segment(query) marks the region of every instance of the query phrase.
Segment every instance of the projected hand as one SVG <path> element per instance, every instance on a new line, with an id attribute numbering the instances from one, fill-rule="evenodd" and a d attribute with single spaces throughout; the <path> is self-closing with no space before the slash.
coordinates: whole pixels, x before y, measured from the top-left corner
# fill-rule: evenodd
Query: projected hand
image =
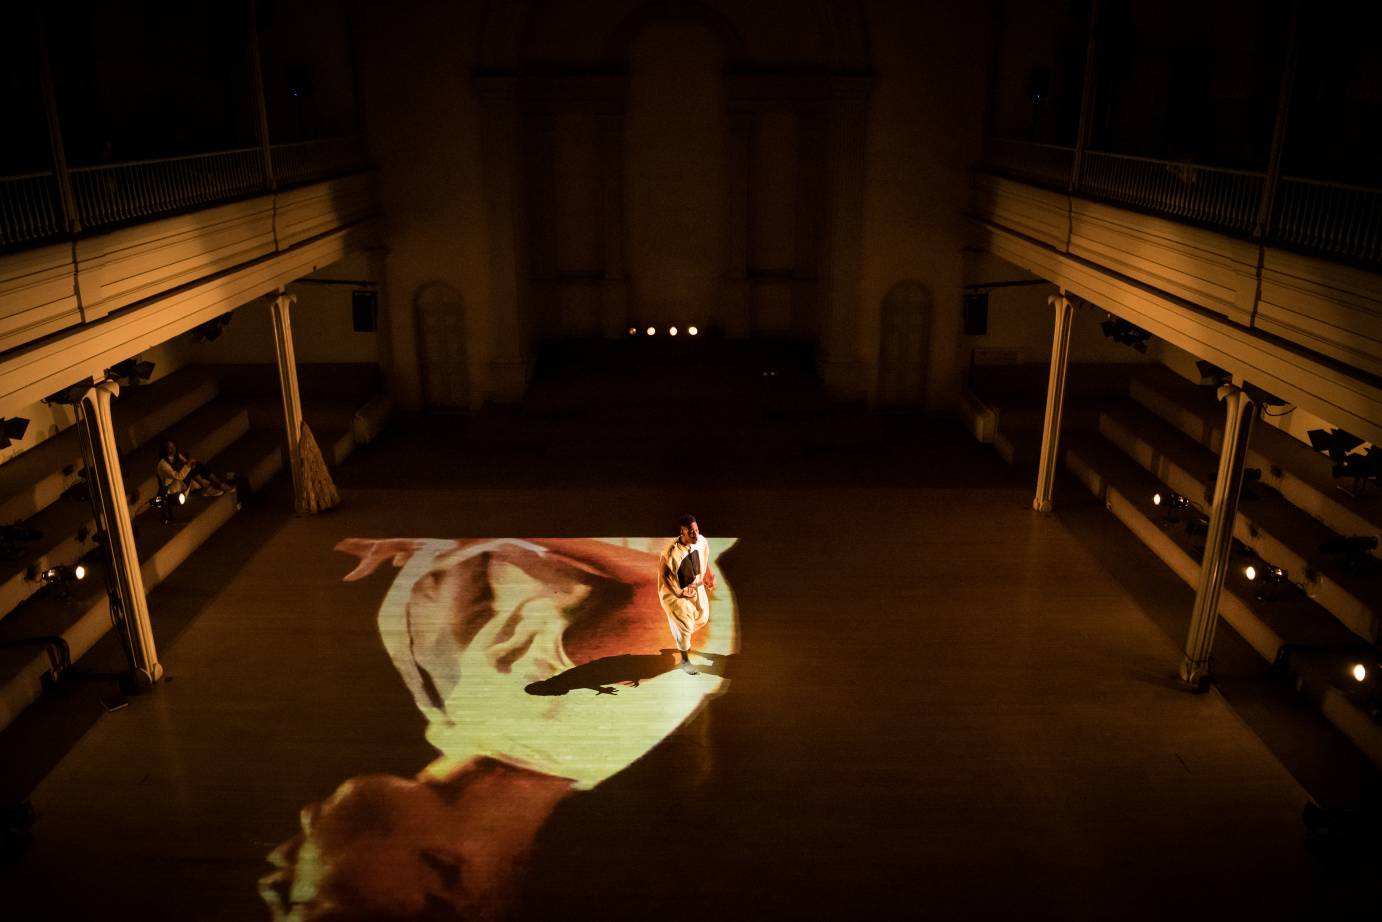
<path id="1" fill-rule="evenodd" d="M 396 567 L 404 566 L 413 553 L 417 551 L 422 543 L 416 539 L 381 539 L 347 538 L 334 545 L 336 550 L 359 557 L 360 561 L 354 569 L 344 577 L 344 581 L 354 581 L 362 579 L 372 574 L 388 560 Z"/>

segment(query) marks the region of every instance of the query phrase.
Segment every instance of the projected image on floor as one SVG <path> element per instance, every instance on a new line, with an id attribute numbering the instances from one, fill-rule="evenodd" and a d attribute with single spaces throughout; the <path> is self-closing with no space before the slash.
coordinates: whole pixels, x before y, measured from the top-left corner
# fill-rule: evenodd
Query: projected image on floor
<path id="1" fill-rule="evenodd" d="M 301 833 L 268 855 L 275 870 L 261 881 L 261 892 L 276 919 L 305 920 L 336 917 L 493 915 L 508 902 L 517 867 L 546 818 L 564 796 L 594 787 L 640 759 L 729 685 L 724 673 L 738 641 L 734 600 L 713 559 L 686 561 L 663 583 L 671 538 L 483 539 L 347 538 L 336 547 L 355 559 L 346 581 L 392 580 L 377 615 L 381 641 L 427 723 L 426 737 L 438 756 L 411 779 L 378 773 L 350 778 L 324 800 L 301 811 Z M 685 631 L 683 594 L 693 604 L 707 605 L 691 637 L 689 665 L 676 648 Z M 712 538 L 716 559 L 735 539 Z"/>

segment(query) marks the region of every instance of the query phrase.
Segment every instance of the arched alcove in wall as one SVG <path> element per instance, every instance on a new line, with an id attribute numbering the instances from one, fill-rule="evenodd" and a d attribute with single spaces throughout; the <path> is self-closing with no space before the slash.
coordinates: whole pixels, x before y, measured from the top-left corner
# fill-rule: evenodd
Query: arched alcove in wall
<path id="1" fill-rule="evenodd" d="M 628 270 L 631 284 L 631 313 L 655 325 L 694 323 L 704 327 L 721 325 L 718 291 L 725 269 L 725 174 L 727 123 L 723 81 L 725 51 L 718 37 L 696 21 L 649 22 L 633 39 L 629 48 L 629 96 L 625 127 Z"/>
<path id="2" fill-rule="evenodd" d="M 433 410 L 467 410 L 467 372 L 465 313 L 461 292 L 445 281 L 431 281 L 420 286 L 414 296 L 418 327 L 423 400 L 426 407 Z"/>
<path id="3" fill-rule="evenodd" d="M 878 378 L 878 403 L 885 406 L 920 406 L 925 404 L 927 360 L 932 303 L 930 288 L 916 279 L 905 279 L 894 284 L 884 297 L 881 314 Z"/>

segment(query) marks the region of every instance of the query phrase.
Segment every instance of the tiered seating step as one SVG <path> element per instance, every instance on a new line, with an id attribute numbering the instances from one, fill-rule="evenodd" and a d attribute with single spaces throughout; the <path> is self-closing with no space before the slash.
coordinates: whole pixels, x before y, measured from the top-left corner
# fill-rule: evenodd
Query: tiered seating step
<path id="1" fill-rule="evenodd" d="M 13 524 L 29 519 L 54 502 L 80 480 L 79 473 L 82 466 L 81 447 L 75 428 L 69 428 L 0 466 L 0 524 Z"/>
<path id="2" fill-rule="evenodd" d="M 1332 473 L 1330 459 L 1274 426 L 1260 422 L 1255 426 L 1245 465 L 1261 470 L 1263 482 L 1279 492 L 1293 505 L 1311 515 L 1340 535 L 1382 537 L 1382 493 L 1375 491 L 1356 496 L 1345 493 Z M 1161 365 L 1141 367 L 1130 383 L 1130 397 L 1216 454 L 1222 440 L 1224 412 L 1210 387 L 1198 387 Z"/>
<path id="3" fill-rule="evenodd" d="M 1246 580 L 1241 567 L 1233 567 L 1227 576 L 1220 602 L 1220 615 L 1269 663 L 1280 663 L 1293 672 L 1304 695 L 1320 703 L 1322 713 L 1378 764 L 1382 766 L 1382 729 L 1349 698 L 1348 675 L 1337 666 L 1342 661 L 1370 657 L 1372 650 L 1328 612 L 1302 593 L 1291 591 L 1270 602 L 1256 599 L 1259 584 Z M 1154 505 L 1151 497 L 1170 488 L 1106 440 L 1091 434 L 1077 434 L 1066 440 L 1063 454 L 1067 469 L 1104 502 L 1105 506 L 1184 581 L 1196 586 L 1203 552 L 1202 539 L 1191 537 L 1179 523 L 1167 521 L 1162 509 Z"/>
<path id="4" fill-rule="evenodd" d="M 1299 582 L 1305 583 L 1312 597 L 1359 637 L 1375 643 L 1379 636 L 1378 610 L 1382 610 L 1382 566 L 1371 572 L 1348 568 L 1343 558 L 1320 550 L 1324 545 L 1340 536 L 1297 508 L 1269 486 L 1246 484 L 1234 524 L 1234 536 L 1254 549 L 1266 561 L 1285 569 Z M 1134 402 L 1128 401 L 1107 409 L 1100 417 L 1099 432 L 1170 488 L 1207 509 L 1211 500 L 1219 460 L 1204 446 Z"/>
<path id="5" fill-rule="evenodd" d="M 30 598 L 0 623 L 0 729 L 41 694 L 46 677 L 54 671 L 59 644 L 47 643 L 13 646 L 16 641 L 61 636 L 72 662 L 77 660 L 98 641 L 111 626 L 104 581 L 104 553 L 97 550 L 81 560 L 88 570 L 87 579 L 69 585 L 70 595 L 65 597 L 53 589 Z M 134 518 L 145 590 L 152 590 L 236 511 L 239 498 L 234 491 L 218 497 L 191 496 L 171 523 L 165 523 L 157 510 L 147 510 Z M 278 433 L 252 430 L 214 458 L 215 467 L 232 469 L 247 476 L 251 490 L 260 489 L 282 466 L 282 438 Z"/>

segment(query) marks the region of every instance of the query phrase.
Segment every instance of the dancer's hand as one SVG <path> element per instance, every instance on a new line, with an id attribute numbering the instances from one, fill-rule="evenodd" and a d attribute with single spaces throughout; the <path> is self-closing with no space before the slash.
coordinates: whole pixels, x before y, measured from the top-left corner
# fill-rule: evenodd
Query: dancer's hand
<path id="1" fill-rule="evenodd" d="M 393 566 L 402 568 L 422 544 L 416 539 L 381 539 L 347 538 L 335 545 L 335 550 L 358 556 L 361 560 L 354 569 L 344 577 L 344 581 L 355 581 L 368 577 L 387 561 L 391 561 Z"/>

